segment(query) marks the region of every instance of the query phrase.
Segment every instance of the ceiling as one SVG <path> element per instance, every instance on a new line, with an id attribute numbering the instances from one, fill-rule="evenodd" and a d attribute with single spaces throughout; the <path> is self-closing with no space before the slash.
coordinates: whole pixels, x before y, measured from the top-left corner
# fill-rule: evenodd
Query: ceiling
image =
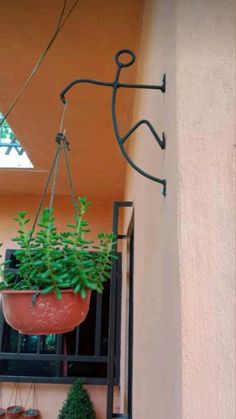
<path id="1" fill-rule="evenodd" d="M 34 170 L 12 170 L 0 169 L 0 194 L 41 194 L 55 151 L 56 144 L 54 140 L 56 134 L 59 130 L 62 107 L 59 97 L 61 90 L 71 81 L 78 78 L 93 78 L 108 81 L 113 81 L 116 69 L 113 57 L 119 49 L 128 48 L 137 52 L 143 0 L 80 0 L 79 4 L 65 25 L 24 94 L 8 118 L 9 124 L 25 149 L 34 166 Z M 71 144 L 70 161 L 77 194 L 86 195 L 93 199 L 98 197 L 102 199 L 109 197 L 121 199 L 123 194 L 125 171 L 125 162 L 121 155 L 113 132 L 111 118 L 111 88 L 86 85 L 77 85 L 68 94 L 68 107 L 65 118 L 66 134 Z M 43 0 L 36 2 L 29 0 L 0 0 L 0 35 L 1 43 L 0 90 L 0 112 L 4 113 L 21 88 L 55 29 L 64 0 Z M 118 110 L 120 130 L 124 132 L 130 128 L 132 113 L 132 91 L 119 92 Z M 68 193 L 68 184 L 62 164 L 58 179 L 56 192 L 63 195 Z M 128 82 L 135 81 L 135 67 L 123 70 L 122 80 Z M 74 2 L 69 0 L 67 8 Z"/>

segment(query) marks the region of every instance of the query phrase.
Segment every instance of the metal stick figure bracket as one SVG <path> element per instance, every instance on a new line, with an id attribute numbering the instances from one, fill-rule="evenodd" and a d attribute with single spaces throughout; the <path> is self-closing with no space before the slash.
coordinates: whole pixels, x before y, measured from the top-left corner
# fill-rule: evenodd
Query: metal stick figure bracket
<path id="1" fill-rule="evenodd" d="M 65 95 L 74 85 L 82 83 L 87 83 L 101 86 L 112 87 L 113 92 L 112 95 L 112 118 L 114 130 L 120 148 L 123 155 L 129 164 L 140 174 L 153 181 L 163 185 L 163 195 L 166 196 L 166 179 L 161 179 L 153 176 L 143 170 L 136 165 L 130 157 L 124 147 L 125 142 L 141 125 L 145 125 L 150 130 L 161 149 L 164 150 L 166 145 L 166 140 L 164 132 L 160 138 L 150 121 L 143 119 L 137 122 L 125 135 L 121 136 L 118 129 L 116 113 L 116 97 L 118 88 L 126 88 L 145 89 L 160 90 L 163 94 L 166 90 L 166 76 L 164 73 L 162 80 L 162 85 L 129 84 L 125 83 L 120 83 L 119 79 L 122 68 L 131 66 L 135 61 L 135 54 L 131 50 L 123 49 L 116 54 L 115 59 L 117 66 L 117 70 L 115 78 L 113 82 L 107 82 L 89 79 L 81 79 L 75 80 L 68 84 L 63 90 L 60 95 L 62 101 L 65 105 L 67 102 Z M 127 53 L 130 57 L 129 61 L 122 62 L 121 57 L 122 53 L 127 57 Z"/>

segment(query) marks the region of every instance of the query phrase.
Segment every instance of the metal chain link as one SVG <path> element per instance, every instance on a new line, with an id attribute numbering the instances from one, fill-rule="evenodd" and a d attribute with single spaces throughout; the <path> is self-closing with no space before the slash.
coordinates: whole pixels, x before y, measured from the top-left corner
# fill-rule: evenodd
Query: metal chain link
<path id="1" fill-rule="evenodd" d="M 53 174 L 53 180 L 51 192 L 50 197 L 50 201 L 49 208 L 52 209 L 55 195 L 57 179 L 60 163 L 60 157 L 61 151 L 63 148 L 65 158 L 66 166 L 66 170 L 69 182 L 70 193 L 75 214 L 75 220 L 78 215 L 78 213 L 75 196 L 74 187 L 70 166 L 69 162 L 68 153 L 66 153 L 70 150 L 69 146 L 69 142 L 66 137 L 65 130 L 62 133 L 66 109 L 67 111 L 67 103 L 65 103 L 63 110 L 61 119 L 60 124 L 60 132 L 56 136 L 57 148 L 50 171 L 47 179 L 45 185 L 39 205 L 32 228 L 31 233 L 31 238 L 33 234 L 40 214 L 42 209 L 43 203 L 49 187 L 50 181 Z"/>

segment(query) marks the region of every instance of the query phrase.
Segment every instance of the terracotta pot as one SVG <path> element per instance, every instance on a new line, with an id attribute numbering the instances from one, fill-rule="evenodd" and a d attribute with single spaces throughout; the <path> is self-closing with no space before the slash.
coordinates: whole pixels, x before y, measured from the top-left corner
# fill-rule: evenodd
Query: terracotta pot
<path id="1" fill-rule="evenodd" d="M 6 412 L 5 409 L 1 408 L 0 409 L 0 416 L 1 418 L 5 416 Z"/>
<path id="2" fill-rule="evenodd" d="M 14 417 L 12 418 L 20 417 L 24 412 L 24 411 L 23 407 L 19 406 L 9 406 L 6 410 L 7 417 Z M 10 410 L 13 410 L 15 408 L 18 408 L 18 411 L 16 412 Z"/>
<path id="3" fill-rule="evenodd" d="M 40 411 L 36 409 L 29 409 L 25 410 L 25 411 L 23 415 L 23 417 L 29 417 L 38 418 L 40 414 Z M 31 412 L 33 414 L 28 414 Z"/>
<path id="4" fill-rule="evenodd" d="M 2 304 L 4 316 L 7 323 L 13 328 L 23 334 L 32 335 L 37 335 L 58 334 L 68 332 L 72 330 L 82 322 L 86 318 L 89 308 L 91 294 L 91 290 L 87 290 L 86 298 L 83 300 L 80 294 L 76 294 L 71 290 L 62 290 L 62 298 L 58 299 L 53 292 L 43 295 L 38 295 L 34 304 L 32 302 L 32 297 L 35 292 L 30 290 L 21 291 L 7 290 L 1 291 L 2 297 Z"/>

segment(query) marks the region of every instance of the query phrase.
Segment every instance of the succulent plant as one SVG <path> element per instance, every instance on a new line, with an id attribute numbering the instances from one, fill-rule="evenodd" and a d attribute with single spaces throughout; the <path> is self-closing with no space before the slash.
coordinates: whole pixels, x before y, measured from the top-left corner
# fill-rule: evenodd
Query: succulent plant
<path id="1" fill-rule="evenodd" d="M 98 292 L 102 292 L 104 283 L 110 278 L 110 272 L 112 263 L 112 259 L 116 257 L 113 252 L 113 248 L 116 238 L 113 233 L 102 233 L 98 234 L 98 244 L 95 245 L 94 241 L 86 239 L 86 234 L 90 231 L 88 228 L 88 222 L 84 217 L 89 208 L 90 204 L 85 197 L 79 197 L 77 207 L 78 211 L 74 224 L 67 224 L 69 230 L 62 232 L 58 232 L 55 223 L 55 217 L 52 209 L 45 208 L 42 212 L 41 220 L 38 225 L 40 229 L 33 235 L 32 229 L 27 229 L 27 225 L 30 221 L 25 212 L 19 212 L 16 220 L 19 225 L 18 235 L 13 240 L 18 244 L 19 248 L 15 253 L 17 261 L 18 272 L 17 276 L 8 271 L 7 267 L 8 261 L 1 264 L 2 275 L 3 279 L 0 284 L 0 289 L 26 290 L 30 289 L 43 294 L 53 291 L 58 298 L 62 298 L 62 289 L 73 289 L 75 293 L 80 293 L 82 298 L 86 298 L 86 290 L 90 289 Z"/>

